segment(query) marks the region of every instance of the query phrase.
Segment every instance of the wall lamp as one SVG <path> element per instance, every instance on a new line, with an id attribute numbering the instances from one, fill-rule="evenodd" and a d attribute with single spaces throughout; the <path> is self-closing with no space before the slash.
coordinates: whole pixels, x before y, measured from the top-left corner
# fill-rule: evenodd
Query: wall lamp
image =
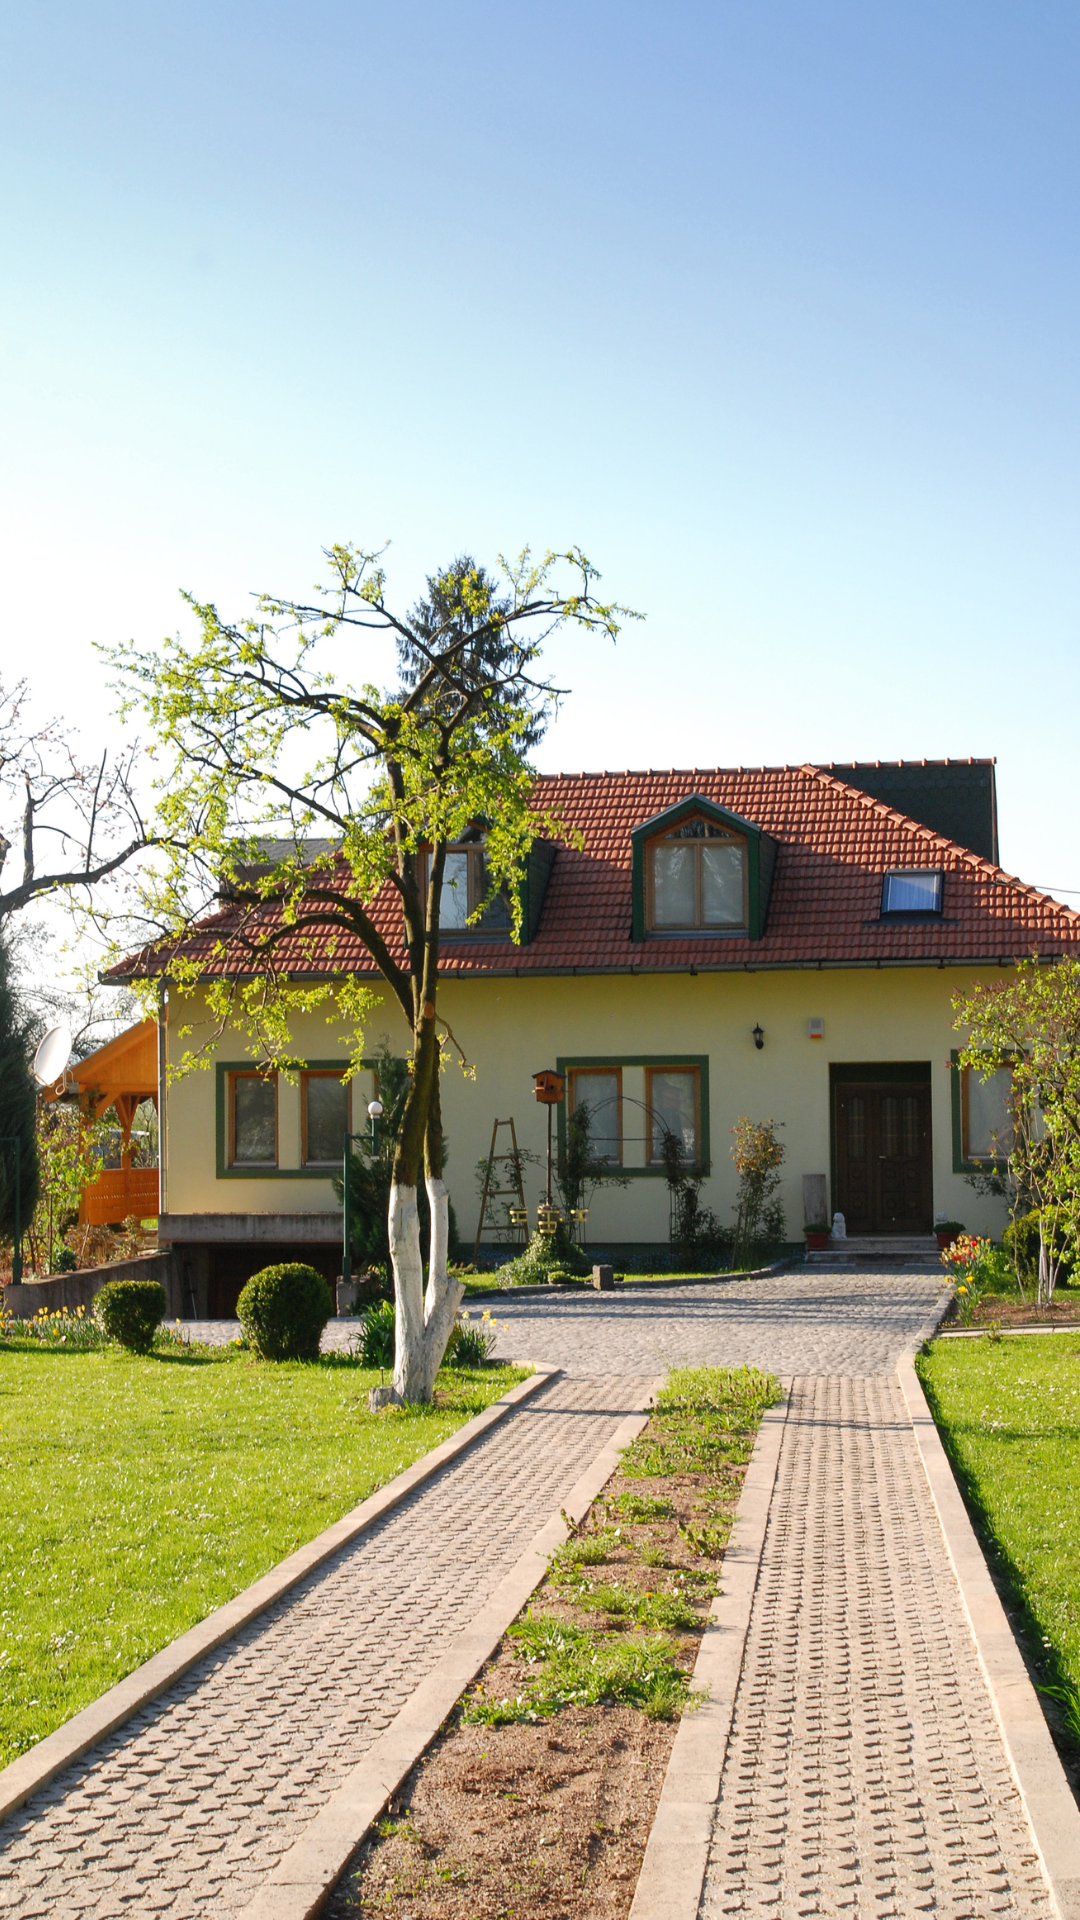
<path id="1" fill-rule="evenodd" d="M 764 1045 L 764 1032 L 759 1024 L 754 1027 L 752 1031 L 754 1042 L 756 1049 L 761 1050 Z"/>

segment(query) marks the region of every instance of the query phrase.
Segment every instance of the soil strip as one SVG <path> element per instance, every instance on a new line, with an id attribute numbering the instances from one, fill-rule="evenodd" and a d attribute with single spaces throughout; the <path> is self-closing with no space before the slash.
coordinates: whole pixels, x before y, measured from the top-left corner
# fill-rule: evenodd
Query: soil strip
<path id="1" fill-rule="evenodd" d="M 751 1370 L 702 1369 L 673 1374 L 652 1418 L 589 1513 L 557 1555 L 537 1594 L 393 1800 L 327 1905 L 332 1920 L 579 1920 L 596 1914 L 624 1920 L 630 1908 L 682 1708 L 761 1414 L 778 1396 L 774 1381 Z"/>

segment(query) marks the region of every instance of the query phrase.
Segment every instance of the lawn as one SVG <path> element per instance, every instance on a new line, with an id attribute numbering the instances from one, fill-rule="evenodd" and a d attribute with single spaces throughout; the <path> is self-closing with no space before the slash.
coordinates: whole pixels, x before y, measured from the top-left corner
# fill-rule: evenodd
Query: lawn
<path id="1" fill-rule="evenodd" d="M 918 1370 L 996 1575 L 1003 1581 L 1013 1618 L 1035 1666 L 1038 1684 L 1071 1692 L 1072 1701 L 1050 1715 L 1073 1745 L 1080 1746 L 1080 1465 L 1080 1340 L 1063 1335 L 937 1342 L 918 1363 Z"/>
<path id="2" fill-rule="evenodd" d="M 109 1351 L 67 1352 L 0 1345 L 0 1761 L 5 1764 L 450 1434 L 524 1375 L 521 1370 L 444 1371 L 439 1378 L 437 1408 L 369 1415 L 366 1394 L 381 1377 L 337 1356 L 310 1365 L 262 1363 L 236 1348 L 159 1351 L 144 1359 Z"/>

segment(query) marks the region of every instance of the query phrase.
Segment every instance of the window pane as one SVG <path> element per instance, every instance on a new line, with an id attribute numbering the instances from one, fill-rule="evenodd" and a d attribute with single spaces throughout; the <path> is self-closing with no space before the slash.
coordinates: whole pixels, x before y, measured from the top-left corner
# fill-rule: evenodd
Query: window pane
<path id="1" fill-rule="evenodd" d="M 1012 1076 L 1008 1068 L 1001 1068 L 984 1080 L 977 1071 L 965 1068 L 966 1118 L 967 1122 L 963 1156 L 967 1159 L 1005 1159 L 1011 1151 L 1013 1146 L 1013 1127 L 1009 1105 L 1012 1087 Z"/>
<path id="2" fill-rule="evenodd" d="M 585 1106 L 588 1111 L 588 1130 L 591 1153 L 595 1160 L 614 1165 L 620 1163 L 619 1120 L 619 1082 L 617 1073 L 576 1073 L 573 1082 L 573 1104 L 575 1111 Z"/>
<path id="3" fill-rule="evenodd" d="M 886 874 L 883 878 L 882 912 L 937 912 L 941 906 L 942 874 L 937 871 Z"/>
<path id="4" fill-rule="evenodd" d="M 312 1075 L 305 1078 L 306 1118 L 306 1164 L 340 1163 L 343 1155 L 343 1137 L 348 1125 L 348 1088 L 346 1083 L 335 1076 Z"/>
<path id="5" fill-rule="evenodd" d="M 900 1103 L 899 1096 L 884 1096 L 881 1102 L 881 1148 L 883 1157 L 894 1158 L 900 1153 L 900 1132 L 899 1125 Z"/>
<path id="6" fill-rule="evenodd" d="M 704 926 L 734 925 L 741 926 L 744 921 L 743 867 L 744 849 L 738 845 L 706 845 L 701 848 L 700 857 L 702 864 L 702 913 Z"/>
<path id="7" fill-rule="evenodd" d="M 680 1145 L 684 1160 L 695 1161 L 698 1153 L 695 1119 L 696 1071 L 691 1069 L 652 1072 L 650 1103 L 651 1107 L 652 1157 L 655 1162 L 661 1159 L 665 1131 L 674 1134 Z"/>
<path id="8" fill-rule="evenodd" d="M 695 922 L 695 849 L 690 846 L 660 844 L 653 849 L 654 904 L 654 924 L 658 927 L 673 927 L 692 926 Z"/>
<path id="9" fill-rule="evenodd" d="M 276 1081 L 274 1077 L 243 1075 L 233 1079 L 234 1121 L 234 1163 L 276 1165 Z"/>
<path id="10" fill-rule="evenodd" d="M 468 887 L 469 855 L 467 851 L 447 853 L 445 862 L 440 904 L 440 926 L 444 928 L 464 928 L 467 923 L 469 910 Z"/>
<path id="11" fill-rule="evenodd" d="M 847 1106 L 848 1152 L 853 1159 L 862 1159 L 866 1152 L 866 1105 L 864 1096 L 853 1095 L 848 1097 Z"/>

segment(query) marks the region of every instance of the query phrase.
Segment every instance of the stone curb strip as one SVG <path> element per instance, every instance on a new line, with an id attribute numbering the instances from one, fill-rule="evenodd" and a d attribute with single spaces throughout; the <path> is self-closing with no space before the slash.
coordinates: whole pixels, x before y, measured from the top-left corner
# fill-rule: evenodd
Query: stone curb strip
<path id="1" fill-rule="evenodd" d="M 693 1671 L 693 1692 L 709 1690 L 706 1702 L 680 1720 L 628 1920 L 696 1920 L 706 1873 L 713 1821 L 728 1741 L 788 1409 L 788 1381 L 784 1381 L 784 1402 L 764 1413 L 734 1517 L 731 1540 L 721 1564 L 722 1590 L 714 1599 Z"/>
<path id="2" fill-rule="evenodd" d="M 217 1648 L 321 1564 L 345 1546 L 522 1403 L 559 1376 L 561 1368 L 538 1367 L 529 1379 L 512 1389 L 346 1515 L 166 1647 L 0 1772 L 0 1819 L 12 1811 L 179 1678 L 201 1657 Z"/>
<path id="3" fill-rule="evenodd" d="M 903 1359 L 897 1371 L 919 1452 L 1014 1776 L 1058 1913 L 1062 1920 L 1080 1920 L 1080 1815 L 1020 1650 L 991 1577 L 911 1358 Z"/>
<path id="4" fill-rule="evenodd" d="M 442 1726 L 451 1711 L 546 1574 L 552 1554 L 570 1535 L 560 1512 L 547 1522 L 452 1646 L 282 1859 L 254 1899 L 243 1909 L 242 1920 L 311 1920 L 320 1910 L 371 1826 Z M 576 1525 L 619 1465 L 622 1452 L 645 1426 L 649 1416 L 644 1410 L 626 1417 L 567 1497 L 563 1510 Z"/>

